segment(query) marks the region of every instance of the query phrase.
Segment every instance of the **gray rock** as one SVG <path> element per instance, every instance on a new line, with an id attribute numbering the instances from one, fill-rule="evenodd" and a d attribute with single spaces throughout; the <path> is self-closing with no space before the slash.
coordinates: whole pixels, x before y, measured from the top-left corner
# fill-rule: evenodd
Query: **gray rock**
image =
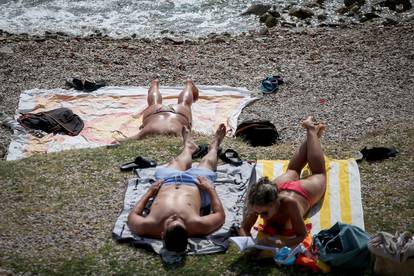
<path id="1" fill-rule="evenodd" d="M 265 23 L 268 28 L 272 28 L 276 26 L 278 23 L 278 22 L 277 18 L 276 18 L 272 16 L 268 17 L 265 22 Z"/>
<path id="2" fill-rule="evenodd" d="M 267 28 L 271 28 L 277 25 L 278 21 L 275 17 L 268 13 L 266 13 L 260 17 L 260 21 L 264 23 L 266 23 L 265 24 Z"/>
<path id="3" fill-rule="evenodd" d="M 7 46 L 4 46 L 0 48 L 0 54 L 10 55 L 14 53 L 13 49 Z"/>
<path id="4" fill-rule="evenodd" d="M 250 15 L 252 14 L 260 16 L 264 14 L 269 10 L 271 9 L 271 5 L 257 4 L 255 4 L 251 6 L 244 12 L 240 14 L 243 16 L 246 15 Z"/>
<path id="5" fill-rule="evenodd" d="M 351 7 L 355 5 L 357 5 L 361 6 L 365 4 L 365 0 L 344 0 L 344 5 L 347 7 Z"/>
<path id="6" fill-rule="evenodd" d="M 349 7 L 343 6 L 340 7 L 335 11 L 339 14 L 344 14 L 348 12 L 349 11 Z"/>
<path id="7" fill-rule="evenodd" d="M 399 23 L 397 18 L 392 16 L 387 16 L 383 18 L 383 23 L 381 23 L 385 26 L 397 25 Z"/>
<path id="8" fill-rule="evenodd" d="M 289 11 L 289 15 L 302 19 L 304 19 L 312 17 L 314 14 L 314 12 L 309 8 L 301 7 L 297 6 L 293 6 Z"/>
<path id="9" fill-rule="evenodd" d="M 282 17 L 281 16 L 281 15 L 278 11 L 274 10 L 269 10 L 267 13 L 271 15 L 276 18 Z"/>
<path id="10" fill-rule="evenodd" d="M 412 5 L 410 0 L 383 0 L 376 3 L 384 7 L 388 7 L 390 9 L 394 11 L 401 12 L 406 11 L 412 8 Z"/>
<path id="11" fill-rule="evenodd" d="M 316 2 L 319 6 L 323 6 L 325 1 L 323 0 L 315 0 L 315 4 Z"/>
<path id="12" fill-rule="evenodd" d="M 327 16 L 325 12 L 322 12 L 317 14 L 317 18 L 319 21 L 323 21 L 327 19 Z"/>
<path id="13" fill-rule="evenodd" d="M 373 12 L 370 13 L 366 13 L 362 15 L 360 20 L 361 22 L 365 22 L 379 17 L 380 16 Z"/>
<path id="14" fill-rule="evenodd" d="M 269 30 L 268 28 L 263 26 L 264 27 L 260 27 L 258 31 L 259 34 L 261 35 L 265 35 L 269 34 Z"/>

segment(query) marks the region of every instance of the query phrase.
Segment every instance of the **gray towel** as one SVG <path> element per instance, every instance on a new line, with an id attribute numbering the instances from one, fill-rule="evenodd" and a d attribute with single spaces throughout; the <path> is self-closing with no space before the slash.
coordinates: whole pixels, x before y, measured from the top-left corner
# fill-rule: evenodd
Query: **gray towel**
<path id="1" fill-rule="evenodd" d="M 226 218 L 224 225 L 219 229 L 210 235 L 204 238 L 190 238 L 187 250 L 187 254 L 207 254 L 225 251 L 229 245 L 228 239 L 232 233 L 232 230 L 240 224 L 242 217 L 246 193 L 246 189 L 251 181 L 255 181 L 255 175 L 254 171 L 255 165 L 244 161 L 241 166 L 238 167 L 227 164 L 218 166 L 217 171 L 218 176 L 215 183 L 217 192 L 221 200 L 225 210 Z M 136 170 L 138 177 L 129 180 L 125 195 L 123 208 L 117 220 L 113 229 L 113 238 L 121 242 L 129 242 L 141 247 L 151 249 L 162 256 L 165 262 L 176 262 L 181 257 L 176 255 L 171 256 L 171 252 L 166 253 L 163 249 L 163 244 L 161 240 L 141 237 L 136 235 L 131 232 L 127 225 L 127 219 L 128 215 L 135 205 L 138 200 L 142 197 L 155 179 L 154 175 L 156 168 L 149 168 Z"/>

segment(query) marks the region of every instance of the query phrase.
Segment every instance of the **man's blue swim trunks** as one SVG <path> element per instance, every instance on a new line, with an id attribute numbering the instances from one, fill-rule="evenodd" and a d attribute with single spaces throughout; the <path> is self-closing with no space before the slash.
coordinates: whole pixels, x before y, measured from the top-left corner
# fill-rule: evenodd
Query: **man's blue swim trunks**
<path id="1" fill-rule="evenodd" d="M 197 181 L 198 183 L 197 177 L 202 176 L 206 177 L 209 181 L 210 185 L 214 187 L 214 183 L 217 178 L 217 173 L 213 171 L 206 168 L 201 168 L 197 167 L 191 168 L 185 171 L 181 171 L 173 168 L 167 167 L 161 167 L 156 170 L 155 174 L 156 180 L 164 179 L 164 183 L 161 185 L 176 185 L 174 184 L 183 185 L 188 185 L 197 186 Z M 205 191 L 200 191 L 201 203 L 201 208 L 205 208 L 211 204 L 211 200 L 209 194 Z"/>

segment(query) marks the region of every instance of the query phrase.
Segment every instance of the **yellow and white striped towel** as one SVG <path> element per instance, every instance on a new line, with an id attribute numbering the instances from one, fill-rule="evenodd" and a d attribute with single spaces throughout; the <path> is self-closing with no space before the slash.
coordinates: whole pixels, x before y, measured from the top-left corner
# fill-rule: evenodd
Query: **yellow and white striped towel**
<path id="1" fill-rule="evenodd" d="M 355 159 L 341 160 L 336 160 L 325 158 L 326 162 L 327 176 L 327 188 L 324 198 L 310 210 L 307 218 L 305 219 L 305 223 L 312 223 L 312 234 L 316 234 L 321 230 L 329 228 L 338 221 L 345 223 L 354 225 L 364 229 L 364 223 L 361 197 L 360 178 L 358 166 Z M 273 179 L 286 171 L 289 160 L 257 160 L 256 173 L 257 179 L 266 176 Z M 302 177 L 310 173 L 306 167 L 302 172 Z"/>

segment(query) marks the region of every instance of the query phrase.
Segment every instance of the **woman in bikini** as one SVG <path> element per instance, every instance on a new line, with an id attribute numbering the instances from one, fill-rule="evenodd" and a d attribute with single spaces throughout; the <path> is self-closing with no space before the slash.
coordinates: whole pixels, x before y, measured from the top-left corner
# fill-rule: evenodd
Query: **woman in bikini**
<path id="1" fill-rule="evenodd" d="M 271 181 L 267 178 L 262 178 L 249 190 L 247 198 L 248 203 L 247 210 L 242 223 L 240 231 L 240 235 L 249 235 L 252 227 L 260 214 L 264 222 L 264 232 L 286 236 L 290 237 L 286 239 L 266 239 L 259 241 L 260 244 L 277 247 L 293 247 L 303 241 L 307 234 L 307 230 L 304 221 L 304 217 L 311 207 L 315 205 L 324 195 L 326 188 L 326 173 L 324 156 L 319 139 L 326 126 L 322 124 L 315 124 L 310 116 L 309 117 L 301 123 L 307 133 L 306 139 L 290 161 L 288 167 L 287 172 Z M 307 163 L 309 165 L 312 175 L 300 180 L 300 175 L 302 170 Z"/>
<path id="2" fill-rule="evenodd" d="M 171 105 L 162 105 L 162 96 L 159 89 L 159 80 L 153 80 L 148 91 L 147 101 L 148 107 L 143 112 L 143 120 L 138 134 L 124 139 L 118 139 L 118 142 L 134 139 L 141 139 L 147 136 L 156 134 L 163 135 L 181 136 L 182 128 L 186 127 L 191 130 L 192 124 L 192 114 L 191 107 L 193 103 L 197 101 L 199 95 L 199 91 L 192 80 L 187 80 L 183 90 L 179 95 L 177 104 Z"/>

